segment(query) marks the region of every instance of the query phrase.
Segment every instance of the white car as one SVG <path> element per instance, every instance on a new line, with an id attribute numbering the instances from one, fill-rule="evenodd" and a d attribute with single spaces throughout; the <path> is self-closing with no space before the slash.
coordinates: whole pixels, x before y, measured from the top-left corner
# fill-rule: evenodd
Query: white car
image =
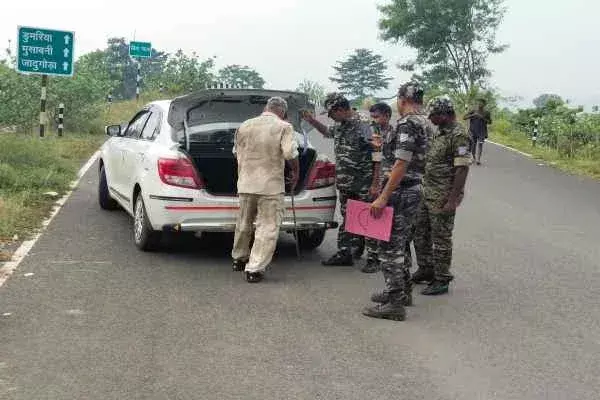
<path id="1" fill-rule="evenodd" d="M 233 232 L 239 206 L 236 187 L 237 179 L 237 164 L 233 151 L 234 133 L 242 122 L 261 113 L 269 96 L 282 96 L 288 101 L 289 109 L 288 114 L 300 145 L 300 179 L 294 194 L 296 221 L 295 226 L 289 187 L 285 197 L 285 212 L 281 230 L 291 233 L 297 228 L 300 247 L 304 249 L 314 249 L 322 243 L 326 230 L 337 227 L 334 217 L 336 202 L 335 177 L 335 164 L 315 150 L 301 131 L 300 109 L 311 109 L 306 95 L 300 93 L 247 89 L 211 89 L 197 92 L 171 100 L 152 102 L 139 111 L 128 124 L 106 126 L 106 132 L 110 137 L 100 149 L 98 194 L 100 207 L 106 210 L 116 209 L 119 205 L 133 217 L 133 235 L 136 246 L 143 250 L 152 250 L 158 245 L 163 232 Z"/>

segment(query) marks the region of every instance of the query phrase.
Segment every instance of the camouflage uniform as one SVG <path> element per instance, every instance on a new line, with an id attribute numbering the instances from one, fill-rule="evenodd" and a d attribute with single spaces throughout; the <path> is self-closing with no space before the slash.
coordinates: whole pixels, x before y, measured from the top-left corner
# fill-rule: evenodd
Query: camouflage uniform
<path id="1" fill-rule="evenodd" d="M 352 118 L 330 127 L 325 137 L 334 139 L 334 149 L 336 160 L 336 185 L 339 192 L 340 212 L 342 217 L 342 221 L 339 227 L 337 244 L 338 248 L 338 254 L 334 255 L 330 261 L 351 255 L 353 249 L 365 247 L 365 241 L 367 250 L 371 254 L 376 253 L 377 244 L 375 240 L 365 238 L 345 231 L 346 204 L 349 199 L 358 200 L 366 202 L 370 201 L 369 194 L 369 189 L 372 183 L 373 173 L 372 148 L 370 143 L 372 132 L 368 122 L 362 120 L 359 114 L 355 113 Z M 336 107 L 342 101 L 346 99 L 342 96 L 334 93 L 329 95 L 325 103 L 328 108 Z M 341 265 L 334 262 L 323 262 L 327 265 Z"/>
<path id="2" fill-rule="evenodd" d="M 434 280 L 447 284 L 453 279 L 450 269 L 452 256 L 452 234 L 454 226 L 455 212 L 441 212 L 452 189 L 455 173 L 455 167 L 463 166 L 467 167 L 472 164 L 472 156 L 470 152 L 470 139 L 469 135 L 463 126 L 456 121 L 448 125 L 440 126 L 427 154 L 424 181 L 424 200 L 420 207 L 418 215 L 418 230 L 415 235 L 414 242 L 416 252 L 419 258 L 419 266 L 425 270 L 434 271 Z M 433 100 L 430 106 L 431 113 L 449 113 L 453 111 L 452 103 L 448 97 L 442 97 Z"/>
<path id="3" fill-rule="evenodd" d="M 383 143 L 382 176 L 382 187 L 384 187 L 397 160 L 402 160 L 407 163 L 405 175 L 391 197 L 389 204 L 394 210 L 394 214 L 391 235 L 388 242 L 380 241 L 378 253 L 385 282 L 385 287 L 383 293 L 377 293 L 373 296 L 373 300 L 384 304 L 364 310 L 365 315 L 379 318 L 404 319 L 403 305 L 410 305 L 412 301 L 412 286 L 410 280 L 410 274 L 405 261 L 405 253 L 411 232 L 422 196 L 422 188 L 421 183 L 425 165 L 425 154 L 427 149 L 429 126 L 425 114 L 409 114 L 399 120 L 396 130 L 385 136 Z M 412 97 L 414 92 L 419 91 L 422 97 L 422 90 L 416 84 L 412 83 L 401 87 L 401 92 L 405 96 Z"/>

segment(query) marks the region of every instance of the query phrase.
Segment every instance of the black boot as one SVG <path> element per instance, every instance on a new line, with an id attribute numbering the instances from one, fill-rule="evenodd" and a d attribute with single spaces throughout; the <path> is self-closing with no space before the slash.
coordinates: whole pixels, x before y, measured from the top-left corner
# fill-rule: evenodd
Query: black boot
<path id="1" fill-rule="evenodd" d="M 237 260 L 233 260 L 232 264 L 232 268 L 234 272 L 244 271 L 247 261 Z"/>
<path id="2" fill-rule="evenodd" d="M 322 261 L 322 265 L 327 266 L 353 266 L 353 258 L 351 252 L 338 252 L 331 257 L 327 260 Z"/>
<path id="3" fill-rule="evenodd" d="M 389 302 L 389 297 L 391 296 L 384 291 L 380 291 L 382 292 L 377 292 L 373 293 L 371 297 L 371 301 L 377 303 L 384 304 Z M 402 300 L 402 304 L 406 307 L 410 307 L 414 305 L 413 300 L 412 294 L 408 294 L 410 295 L 405 295 Z"/>
<path id="4" fill-rule="evenodd" d="M 449 281 L 435 280 L 434 279 L 421 293 L 421 294 L 431 296 L 439 295 L 448 293 L 449 289 Z"/>
<path id="5" fill-rule="evenodd" d="M 252 283 L 257 283 L 263 280 L 264 276 L 264 272 L 245 272 L 245 278 L 247 282 Z"/>
<path id="6" fill-rule="evenodd" d="M 417 284 L 421 284 L 428 283 L 434 280 L 434 271 L 431 269 L 428 269 L 420 268 L 413 274 L 411 279 L 413 283 Z"/>
<path id="7" fill-rule="evenodd" d="M 363 240 L 358 243 L 358 245 L 353 245 L 352 250 L 352 255 L 355 260 L 360 259 L 362 256 L 365 250 L 366 245 L 364 240 Z"/>
<path id="8" fill-rule="evenodd" d="M 401 299 L 397 294 L 390 294 L 390 302 L 383 304 L 379 304 L 375 306 L 366 308 L 363 311 L 363 315 L 368 316 L 373 318 L 393 320 L 396 321 L 404 321 L 406 318 L 406 311 Z"/>
<path id="9" fill-rule="evenodd" d="M 378 271 L 379 269 L 379 262 L 376 256 L 372 255 L 369 255 L 365 264 L 361 269 L 361 272 L 366 273 L 374 273 Z"/>

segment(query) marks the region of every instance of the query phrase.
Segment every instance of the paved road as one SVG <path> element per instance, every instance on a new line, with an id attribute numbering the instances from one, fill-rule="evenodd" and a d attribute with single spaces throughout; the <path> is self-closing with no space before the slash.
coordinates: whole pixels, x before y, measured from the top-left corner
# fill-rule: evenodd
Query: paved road
<path id="1" fill-rule="evenodd" d="M 485 166 L 474 168 L 469 179 L 469 193 L 457 221 L 454 270 L 458 278 L 449 296 L 431 299 L 418 295 L 406 322 L 371 320 L 359 314 L 371 291 L 382 285 L 380 276 L 362 274 L 353 268 L 326 269 L 317 262 L 335 249 L 333 232 L 321 248 L 297 263 L 290 238 L 282 238 L 271 275 L 262 285 L 250 285 L 229 269 L 229 243 L 192 241 L 173 251 L 154 254 L 139 253 L 132 244 L 129 218 L 121 212 L 104 213 L 97 208 L 95 169 L 86 175 L 77 190 L 12 278 L 0 290 L 0 399 L 262 399 L 386 399 L 485 399 L 597 399 L 600 391 L 600 245 L 600 184 L 570 177 L 505 150 L 488 146 Z"/>

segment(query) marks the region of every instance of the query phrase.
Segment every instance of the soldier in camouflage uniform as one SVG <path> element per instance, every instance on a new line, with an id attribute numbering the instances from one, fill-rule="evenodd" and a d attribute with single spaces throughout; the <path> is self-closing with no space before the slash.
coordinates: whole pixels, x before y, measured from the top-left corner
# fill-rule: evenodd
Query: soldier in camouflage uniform
<path id="1" fill-rule="evenodd" d="M 405 251 L 422 196 L 422 178 L 425 168 L 425 156 L 430 128 L 426 116 L 422 112 L 422 107 L 424 91 L 416 82 L 410 82 L 400 86 L 398 94 L 398 111 L 401 117 L 395 130 L 388 133 L 383 140 L 383 157 L 381 165 L 382 175 L 382 191 L 378 198 L 372 203 L 371 212 L 374 218 L 378 218 L 386 206 L 393 206 L 394 213 L 391 236 L 388 242 L 380 241 L 378 253 L 385 281 L 385 287 L 383 292 L 373 294 L 371 300 L 380 304 L 364 309 L 363 314 L 371 317 L 401 321 L 406 317 L 405 306 L 412 306 L 412 289 L 409 270 L 405 261 Z"/>
<path id="2" fill-rule="evenodd" d="M 379 161 L 374 164 L 374 176 L 373 183 L 369 191 L 370 202 L 374 200 L 379 196 L 381 190 L 381 174 L 380 161 L 382 157 L 382 151 L 383 137 L 387 137 L 393 133 L 395 126 L 390 125 L 390 120 L 392 116 L 392 109 L 387 103 L 381 102 L 371 106 L 369 110 L 371 121 L 371 127 L 373 131 L 373 138 L 372 142 L 373 152 L 373 159 Z M 366 263 L 361 270 L 363 273 L 376 273 L 379 269 L 380 263 L 376 252 L 369 252 Z"/>
<path id="3" fill-rule="evenodd" d="M 334 149 L 336 161 L 336 185 L 339 192 L 340 210 L 342 218 L 338 233 L 338 252 L 321 264 L 328 266 L 353 266 L 353 249 L 364 247 L 365 238 L 345 231 L 344 223 L 346 211 L 346 204 L 349 199 L 364 201 L 369 201 L 369 190 L 373 183 L 374 176 L 373 171 L 377 162 L 377 156 L 373 153 L 371 144 L 372 132 L 368 122 L 362 121 L 359 115 L 350 107 L 350 103 L 342 94 L 332 93 L 326 97 L 324 104 L 327 113 L 337 124 L 331 127 L 326 126 L 315 119 L 313 115 L 307 112 L 303 112 L 303 118 L 320 132 L 325 138 L 334 138 Z M 366 239 L 367 252 L 371 255 L 376 252 L 377 244 L 375 240 Z"/>
<path id="4" fill-rule="evenodd" d="M 469 135 L 463 126 L 457 122 L 454 107 L 449 97 L 443 96 L 431 100 L 429 107 L 429 118 L 439 128 L 427 153 L 424 181 L 424 199 L 420 207 L 417 219 L 418 228 L 414 239 L 415 249 L 418 256 L 419 270 L 413 275 L 413 282 L 430 281 L 429 285 L 421 292 L 425 295 L 437 295 L 447 293 L 449 284 L 453 279 L 450 269 L 452 256 L 452 236 L 456 210 L 462 200 L 469 167 L 472 163 Z"/>

